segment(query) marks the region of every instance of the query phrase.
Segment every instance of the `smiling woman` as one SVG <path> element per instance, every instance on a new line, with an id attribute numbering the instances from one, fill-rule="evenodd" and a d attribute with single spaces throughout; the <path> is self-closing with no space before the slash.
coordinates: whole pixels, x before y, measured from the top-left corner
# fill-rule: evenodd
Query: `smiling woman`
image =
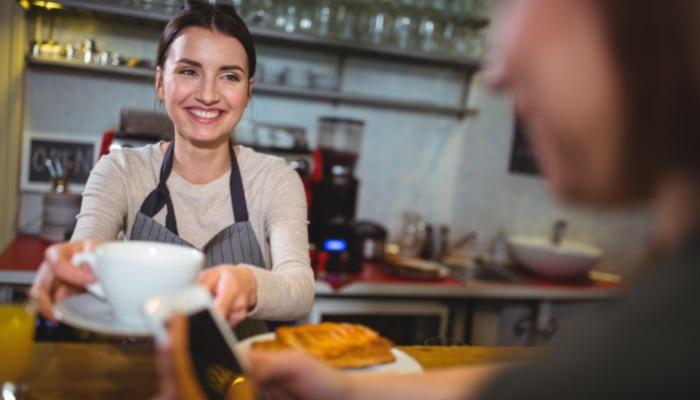
<path id="1" fill-rule="evenodd" d="M 242 338 L 266 331 L 264 320 L 292 320 L 301 318 L 309 312 L 314 296 L 313 276 L 309 263 L 305 196 L 300 177 L 279 158 L 259 154 L 248 148 L 231 144 L 230 134 L 239 122 L 250 99 L 254 80 L 256 56 L 252 38 L 244 23 L 231 6 L 191 0 L 186 2 L 165 28 L 158 48 L 155 89 L 175 127 L 174 140 L 138 149 L 125 149 L 111 153 L 99 161 L 89 177 L 72 242 L 50 247 L 33 288 L 45 315 L 51 317 L 51 308 L 55 302 L 78 291 L 94 279 L 88 268 L 70 266 L 71 256 L 98 241 L 115 240 L 122 231 L 128 239 L 166 242 L 199 248 L 206 254 L 206 268 L 198 280 L 213 293 L 217 307 Z"/>

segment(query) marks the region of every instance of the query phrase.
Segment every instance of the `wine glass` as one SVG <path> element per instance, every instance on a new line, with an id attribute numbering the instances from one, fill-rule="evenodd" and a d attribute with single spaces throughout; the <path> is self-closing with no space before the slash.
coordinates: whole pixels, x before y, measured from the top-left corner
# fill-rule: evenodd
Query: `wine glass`
<path id="1" fill-rule="evenodd" d="M 21 387 L 20 383 L 29 366 L 34 341 L 35 323 L 35 307 L 25 299 L 29 298 L 23 292 L 16 292 L 9 286 L 0 286 L 0 356 L 0 386 L 2 387 L 1 398 L 16 398 Z"/>

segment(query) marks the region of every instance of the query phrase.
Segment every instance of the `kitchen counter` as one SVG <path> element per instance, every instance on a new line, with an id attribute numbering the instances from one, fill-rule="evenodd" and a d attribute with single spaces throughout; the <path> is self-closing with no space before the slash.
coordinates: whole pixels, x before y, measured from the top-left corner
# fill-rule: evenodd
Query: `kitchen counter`
<path id="1" fill-rule="evenodd" d="M 140 345 L 86 344 L 64 343 L 38 343 L 35 347 L 29 372 L 26 380 L 28 384 L 28 393 L 22 398 L 31 399 L 49 399 L 136 398 L 149 398 L 156 394 L 158 387 L 158 379 L 154 361 L 154 349 L 150 346 Z M 408 346 L 399 348 L 414 358 L 427 370 L 446 367 L 475 365 L 489 362 L 520 361 L 536 356 L 539 350 L 523 348 L 455 347 L 441 347 Z"/>
<path id="2" fill-rule="evenodd" d="M 337 297 L 380 296 L 384 297 L 461 298 L 540 300 L 596 300 L 621 296 L 621 285 L 605 282 L 589 281 L 570 284 L 564 283 L 553 283 L 541 280 L 531 279 L 516 283 L 477 281 L 460 282 L 450 277 L 437 281 L 416 281 L 392 276 L 382 272 L 376 264 L 366 263 L 361 274 L 344 277 L 342 281 L 334 280 L 316 280 L 316 295 Z M 19 235 L 0 255 L 0 284 L 30 285 L 41 262 L 46 248 L 51 244 L 35 236 Z"/>

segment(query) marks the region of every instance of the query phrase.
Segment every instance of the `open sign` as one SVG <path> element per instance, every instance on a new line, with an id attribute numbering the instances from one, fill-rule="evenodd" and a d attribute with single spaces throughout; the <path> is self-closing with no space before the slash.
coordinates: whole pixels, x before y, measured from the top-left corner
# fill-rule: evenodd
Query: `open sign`
<path id="1" fill-rule="evenodd" d="M 74 192 L 81 192 L 96 161 L 98 154 L 97 140 L 88 139 L 60 134 L 37 134 L 25 133 L 23 144 L 22 169 L 21 173 L 22 177 L 21 189 L 26 190 L 48 191 L 51 187 L 51 178 L 45 163 L 48 158 L 62 165 L 65 170 L 71 164 L 72 170 L 69 189 Z"/>

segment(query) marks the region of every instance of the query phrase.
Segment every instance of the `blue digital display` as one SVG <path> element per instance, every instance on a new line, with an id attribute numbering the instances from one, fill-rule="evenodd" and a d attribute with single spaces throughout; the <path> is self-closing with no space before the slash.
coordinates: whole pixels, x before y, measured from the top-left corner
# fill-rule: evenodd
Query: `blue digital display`
<path id="1" fill-rule="evenodd" d="M 342 252 L 346 251 L 347 247 L 347 241 L 338 239 L 326 239 L 323 243 L 323 250 L 330 252 Z"/>

